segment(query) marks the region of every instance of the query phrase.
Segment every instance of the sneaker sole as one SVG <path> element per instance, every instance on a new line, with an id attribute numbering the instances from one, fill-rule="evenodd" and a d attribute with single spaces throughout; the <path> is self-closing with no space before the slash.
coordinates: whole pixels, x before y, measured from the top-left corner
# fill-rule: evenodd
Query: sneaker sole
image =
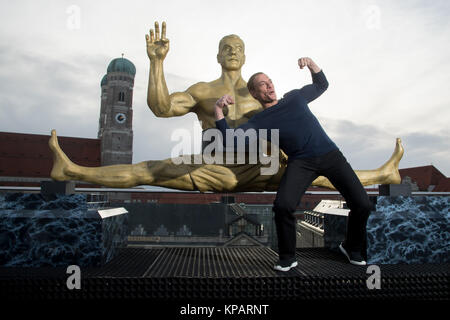
<path id="1" fill-rule="evenodd" d="M 297 261 L 293 262 L 290 266 L 286 267 L 282 267 L 278 265 L 277 265 L 273 268 L 278 271 L 286 272 L 288 271 L 292 268 L 296 267 L 298 264 L 298 262 Z"/>
<path id="2" fill-rule="evenodd" d="M 342 247 L 342 242 L 339 246 L 340 251 L 345 255 L 350 263 L 354 265 L 362 266 L 366 265 L 366 262 L 364 261 L 360 261 L 362 262 L 351 260 L 347 252 L 343 246 Z"/>

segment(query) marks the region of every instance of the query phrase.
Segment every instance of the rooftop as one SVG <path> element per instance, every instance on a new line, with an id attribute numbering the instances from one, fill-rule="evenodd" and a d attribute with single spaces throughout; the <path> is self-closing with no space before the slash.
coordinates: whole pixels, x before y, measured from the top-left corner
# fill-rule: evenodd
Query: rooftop
<path id="1" fill-rule="evenodd" d="M 447 284 L 449 269 L 449 264 L 399 265 L 379 265 L 382 274 L 381 290 L 369 290 L 367 286 L 367 266 L 355 266 L 348 263 L 341 254 L 324 248 L 308 248 L 298 249 L 296 254 L 299 265 L 288 272 L 278 272 L 272 269 L 278 257 L 275 251 L 264 247 L 243 247 L 225 248 L 221 247 L 141 248 L 128 248 L 123 249 L 114 259 L 101 268 L 83 268 L 82 290 L 67 290 L 65 285 L 67 277 L 66 268 L 0 268 L 1 294 L 5 294 L 9 299 L 29 298 L 34 299 L 122 299 L 149 298 L 153 301 L 179 301 L 186 298 L 192 303 L 204 303 L 210 299 L 217 303 L 229 299 L 268 301 L 281 300 L 285 301 L 337 299 L 375 299 L 379 300 L 418 299 L 445 299 L 449 293 Z"/>

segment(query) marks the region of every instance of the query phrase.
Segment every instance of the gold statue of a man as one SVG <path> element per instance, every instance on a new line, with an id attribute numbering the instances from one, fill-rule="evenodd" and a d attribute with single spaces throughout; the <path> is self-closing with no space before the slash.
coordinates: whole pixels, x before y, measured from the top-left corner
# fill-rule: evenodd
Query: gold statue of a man
<path id="1" fill-rule="evenodd" d="M 241 70 L 245 60 L 245 44 L 237 35 L 229 35 L 222 38 L 219 44 L 219 51 L 216 59 L 223 69 L 220 78 L 210 82 L 200 82 L 193 85 L 184 92 L 176 92 L 169 95 L 163 72 L 163 62 L 169 50 L 169 41 L 166 37 L 166 25 L 163 21 L 161 37 L 159 33 L 159 25 L 155 22 L 155 32 L 150 29 L 150 36 L 146 35 L 147 47 L 147 53 L 150 60 L 150 68 L 147 101 L 148 105 L 156 116 L 161 117 L 181 116 L 191 112 L 195 113 L 200 121 L 203 129 L 215 128 L 214 105 L 219 98 L 226 94 L 235 97 L 235 103 L 225 110 L 227 121 L 231 127 L 236 127 L 248 121 L 254 114 L 263 110 L 259 102 L 252 97 L 247 88 L 247 84 L 241 75 Z"/>
<path id="2" fill-rule="evenodd" d="M 146 161 L 129 165 L 115 165 L 99 167 L 81 167 L 72 162 L 59 147 L 55 130 L 52 130 L 49 146 L 53 153 L 54 161 L 51 177 L 55 180 L 64 181 L 73 180 L 83 181 L 110 187 L 131 187 L 139 185 L 150 185 L 185 190 L 191 190 L 225 192 L 258 191 L 276 191 L 286 165 L 286 161 L 280 160 L 279 170 L 273 175 L 262 175 L 260 171 L 262 164 L 216 164 L 205 161 L 199 164 L 193 160 L 187 163 L 181 163 L 172 159 Z M 263 110 L 259 102 L 250 95 L 246 82 L 241 75 L 241 70 L 245 60 L 245 43 L 236 35 L 228 35 L 221 39 L 217 59 L 222 68 L 222 73 L 219 79 L 209 82 L 200 82 L 193 85 L 184 92 L 169 93 L 164 77 L 163 62 L 169 50 L 169 41 L 166 37 L 166 24 L 162 23 L 162 31 L 160 35 L 159 25 L 155 22 L 155 30 L 150 30 L 150 35 L 146 35 L 147 51 L 150 61 L 150 68 L 147 103 L 156 116 L 161 117 L 181 116 L 189 112 L 195 112 L 204 129 L 215 128 L 214 105 L 219 98 L 227 94 L 234 98 L 235 103 L 224 110 L 225 117 L 230 127 L 237 127 L 246 122 L 255 114 Z M 400 183 L 398 165 L 404 151 L 400 139 L 397 139 L 393 155 L 383 166 L 374 170 L 355 170 L 357 175 L 363 185 Z M 325 177 L 319 177 L 311 184 L 334 189 L 333 185 Z M 286 157 L 281 152 L 281 158 Z"/>

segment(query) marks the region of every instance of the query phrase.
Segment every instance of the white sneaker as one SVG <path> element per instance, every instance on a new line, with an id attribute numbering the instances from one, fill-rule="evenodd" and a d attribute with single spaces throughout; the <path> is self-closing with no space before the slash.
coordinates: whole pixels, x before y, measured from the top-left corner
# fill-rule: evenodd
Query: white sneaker
<path id="1" fill-rule="evenodd" d="M 274 267 L 275 270 L 285 272 L 289 271 L 292 268 L 296 267 L 298 264 L 298 262 L 294 260 L 295 261 L 289 261 L 285 262 L 279 261 Z"/>
<path id="2" fill-rule="evenodd" d="M 351 264 L 355 265 L 362 266 L 366 265 L 366 262 L 362 256 L 359 252 L 351 252 L 346 250 L 342 242 L 339 246 L 340 251 L 345 255 Z"/>

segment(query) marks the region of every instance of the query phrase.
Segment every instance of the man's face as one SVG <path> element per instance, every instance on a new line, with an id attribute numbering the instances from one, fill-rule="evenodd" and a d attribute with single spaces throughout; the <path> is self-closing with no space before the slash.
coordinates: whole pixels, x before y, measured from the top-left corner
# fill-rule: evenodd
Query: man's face
<path id="1" fill-rule="evenodd" d="M 262 103 L 269 103 L 273 102 L 277 100 L 277 98 L 272 81 L 271 80 L 267 75 L 263 74 L 259 74 L 253 79 L 254 89 L 255 90 L 250 92 L 251 94 L 254 98 Z"/>
<path id="2" fill-rule="evenodd" d="M 239 70 L 243 65 L 245 61 L 244 46 L 243 42 L 239 38 L 230 37 L 228 38 L 224 38 L 220 47 L 217 57 L 219 64 L 221 64 L 224 69 L 229 70 Z"/>

